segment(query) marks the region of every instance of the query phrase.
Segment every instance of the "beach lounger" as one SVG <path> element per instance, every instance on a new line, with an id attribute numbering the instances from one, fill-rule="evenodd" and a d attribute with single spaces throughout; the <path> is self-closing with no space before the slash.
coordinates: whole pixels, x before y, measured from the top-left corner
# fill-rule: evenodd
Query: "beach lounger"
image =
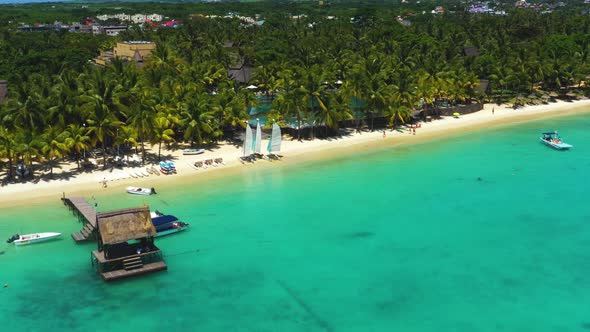
<path id="1" fill-rule="evenodd" d="M 215 164 L 218 165 L 225 165 L 225 161 L 224 163 L 223 158 L 215 158 L 214 161 Z"/>
<path id="2" fill-rule="evenodd" d="M 248 156 L 244 156 L 240 157 L 239 158 L 242 163 L 254 163 L 255 161 L 255 157 L 252 155 Z"/>
<path id="3" fill-rule="evenodd" d="M 152 172 L 152 174 L 157 174 L 155 175 L 160 176 L 160 173 L 156 167 L 153 166 L 150 168 Z"/>
<path id="4" fill-rule="evenodd" d="M 203 167 L 203 161 L 198 161 L 194 163 L 194 166 L 198 168 L 199 168 Z"/>

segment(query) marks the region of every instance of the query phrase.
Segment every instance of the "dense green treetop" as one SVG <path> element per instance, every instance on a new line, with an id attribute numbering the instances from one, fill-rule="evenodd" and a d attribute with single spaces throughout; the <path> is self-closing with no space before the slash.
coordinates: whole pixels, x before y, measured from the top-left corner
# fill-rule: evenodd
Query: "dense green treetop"
<path id="1" fill-rule="evenodd" d="M 393 1 L 330 1 L 323 5 L 318 2 L 261 1 L 252 3 L 230 2 L 208 3 L 90 3 L 44 4 L 0 7 L 0 78 L 9 81 L 9 100 L 0 106 L 0 158 L 10 166 L 17 159 L 50 163 L 63 156 L 79 157 L 80 151 L 98 147 L 104 149 L 183 141 L 198 145 L 233 137 L 234 131 L 243 128 L 251 110 L 264 100 L 269 109 L 267 126 L 274 122 L 297 128 L 320 125 L 322 135 L 335 134 L 339 126 L 366 121 L 372 128 L 373 118 L 384 119 L 388 126 L 409 120 L 412 110 L 422 109 L 435 116 L 439 106 L 454 103 L 513 98 L 515 103 L 525 96 L 551 93 L 564 95 L 572 87 L 584 88 L 582 83 L 590 73 L 590 17 L 582 13 L 583 4 L 556 8 L 549 6 L 521 9 L 497 2 L 506 15 L 470 14 L 466 3 L 441 1 L 404 4 Z M 122 13 L 158 13 L 184 22 L 179 28 L 135 26 L 116 37 L 66 32 L 19 32 L 19 23 L 81 22 L 97 14 Z M 91 60 L 102 50 L 110 49 L 121 40 L 149 40 L 158 45 L 143 68 L 119 60 L 104 68 L 93 65 Z M 254 67 L 252 80 L 238 83 L 229 78 L 229 68 Z M 265 21 L 262 25 L 247 23 L 236 15 L 252 17 Z M 477 89 L 481 78 L 489 81 L 487 92 Z M 441 14 L 429 13 L 437 5 L 448 9 Z M 210 17 L 205 15 L 223 15 L 235 14 L 234 18 Z M 258 95 L 245 86 L 256 85 Z M 550 7 L 554 12 L 540 13 Z"/>

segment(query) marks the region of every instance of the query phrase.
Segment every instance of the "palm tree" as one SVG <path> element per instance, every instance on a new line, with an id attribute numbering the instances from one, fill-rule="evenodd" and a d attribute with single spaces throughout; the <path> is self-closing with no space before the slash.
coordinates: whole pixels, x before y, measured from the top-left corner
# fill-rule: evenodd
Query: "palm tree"
<path id="1" fill-rule="evenodd" d="M 119 147 L 124 144 L 125 146 L 130 145 L 136 148 L 139 144 L 136 138 L 137 136 L 135 128 L 128 126 L 123 126 L 117 130 L 117 136 L 115 137 L 114 144 L 117 148 L 117 156 L 120 157 L 119 152 Z M 144 163 L 145 155 L 142 155 L 142 163 Z"/>
<path id="2" fill-rule="evenodd" d="M 212 108 L 214 111 L 219 124 L 223 128 L 236 127 L 248 119 L 247 106 L 243 99 L 239 94 L 241 89 L 232 81 L 227 83 L 229 86 L 222 88 L 220 92 L 213 96 L 212 104 Z"/>
<path id="3" fill-rule="evenodd" d="M 307 115 L 315 118 L 312 124 L 312 139 L 314 139 L 313 131 L 314 133 L 315 121 L 319 118 L 324 118 L 327 116 L 323 115 L 318 117 L 318 113 L 316 113 L 316 104 L 319 108 L 319 113 L 326 113 L 328 109 L 326 105 L 327 95 L 327 90 L 326 73 L 320 65 L 314 65 L 309 68 L 299 68 L 302 70 L 301 77 L 301 84 L 302 92 L 305 96 L 303 101 L 311 108 L 311 112 Z"/>
<path id="4" fill-rule="evenodd" d="M 328 137 L 328 129 L 338 130 L 340 121 L 353 119 L 353 115 L 349 106 L 349 99 L 347 94 L 340 91 L 343 90 L 338 90 L 328 95 L 328 105 L 326 111 L 320 113 L 318 117 L 319 121 L 325 124 L 325 136 Z"/>
<path id="5" fill-rule="evenodd" d="M 48 96 L 47 89 L 49 85 L 44 78 L 36 77 L 39 75 L 34 75 L 27 81 L 22 81 L 15 85 L 16 96 L 8 100 L 8 107 L 13 110 L 11 117 L 14 125 L 33 130 L 39 130 L 44 127 L 45 123 L 44 114 L 47 107 Z"/>
<path id="6" fill-rule="evenodd" d="M 63 128 L 67 127 L 67 123 L 72 123 L 83 119 L 79 119 L 79 115 L 75 108 L 78 106 L 78 97 L 81 92 L 81 88 L 75 72 L 71 71 L 64 71 L 57 76 L 57 81 L 54 86 L 50 97 L 50 101 L 53 106 L 49 107 L 47 110 L 49 113 L 48 121 L 55 125 L 59 124 Z"/>
<path id="7" fill-rule="evenodd" d="M 0 158 L 8 158 L 8 168 L 7 173 L 8 179 L 12 179 L 13 175 L 12 171 L 15 154 L 15 150 L 17 149 L 15 136 L 13 132 L 4 126 L 0 125 Z"/>
<path id="8" fill-rule="evenodd" d="M 95 71 L 93 84 L 86 95 L 81 96 L 81 101 L 88 115 L 87 124 L 88 122 L 88 132 L 91 136 L 93 146 L 100 141 L 103 154 L 103 167 L 106 168 L 106 159 L 107 155 L 106 150 L 106 142 L 116 136 L 117 129 L 124 124 L 117 115 L 124 115 L 119 111 L 125 107 L 119 103 L 117 96 L 117 82 L 98 71 Z"/>
<path id="9" fill-rule="evenodd" d="M 65 139 L 65 143 L 69 151 L 74 151 L 76 154 L 77 167 L 80 169 L 80 156 L 81 152 L 90 149 L 90 136 L 88 135 L 88 131 L 85 126 L 81 126 L 77 124 L 71 123 L 66 130 L 67 131 L 67 135 Z"/>
<path id="10" fill-rule="evenodd" d="M 306 102 L 308 94 L 305 90 L 297 86 L 294 72 L 288 69 L 286 69 L 278 73 L 277 88 L 280 92 L 277 94 L 277 98 L 273 102 L 274 107 L 284 118 L 289 120 L 294 114 L 297 122 L 298 134 L 297 140 L 301 141 L 301 127 L 302 119 L 307 116 L 307 104 Z"/>
<path id="11" fill-rule="evenodd" d="M 394 126 L 399 121 L 403 124 L 410 118 L 412 110 L 406 106 L 397 104 L 397 106 L 395 103 L 388 106 L 388 109 L 389 125 Z"/>
<path id="12" fill-rule="evenodd" d="M 158 160 L 161 160 L 161 146 L 162 142 L 174 142 L 174 132 L 170 127 L 174 124 L 165 115 L 156 117 L 153 125 L 151 139 L 152 144 L 158 144 Z"/>
<path id="13" fill-rule="evenodd" d="M 65 132 L 58 128 L 50 126 L 44 132 L 41 137 L 41 142 L 40 151 L 44 158 L 48 160 L 50 165 L 50 178 L 53 178 L 53 170 L 54 164 L 58 159 L 63 158 L 64 154 L 68 152 L 68 146 L 66 142 L 66 139 L 68 135 L 67 131 Z"/>
<path id="14" fill-rule="evenodd" d="M 40 153 L 40 148 L 42 145 L 42 137 L 38 134 L 31 130 L 24 130 L 20 129 L 16 134 L 16 143 L 15 152 L 16 156 L 22 158 L 24 163 L 32 168 L 32 164 L 33 160 L 39 159 Z"/>
<path id="15" fill-rule="evenodd" d="M 203 93 L 194 94 L 191 99 L 183 103 L 181 114 L 181 126 L 184 130 L 184 139 L 190 140 L 192 146 L 194 141 L 199 145 L 205 141 L 220 135 L 220 131 L 215 130 L 215 113 L 210 104 L 210 98 L 209 94 L 202 92 Z"/>
<path id="16" fill-rule="evenodd" d="M 115 136 L 118 128 L 125 124 L 117 118 L 110 107 L 101 96 L 94 95 L 92 96 L 83 96 L 83 99 L 90 110 L 88 120 L 87 118 L 88 128 L 88 133 L 92 135 L 92 144 L 94 145 L 100 141 L 103 154 L 103 167 L 106 168 L 106 159 L 107 155 L 106 150 L 106 146 L 107 140 L 109 140 Z"/>
<path id="17" fill-rule="evenodd" d="M 145 86 L 139 93 L 138 100 L 136 104 L 131 108 L 127 125 L 131 126 L 138 138 L 142 153 L 142 160 L 146 160 L 146 155 L 144 142 L 149 142 L 151 139 L 152 127 L 157 115 L 157 106 L 159 103 L 159 95 L 156 90 Z"/>

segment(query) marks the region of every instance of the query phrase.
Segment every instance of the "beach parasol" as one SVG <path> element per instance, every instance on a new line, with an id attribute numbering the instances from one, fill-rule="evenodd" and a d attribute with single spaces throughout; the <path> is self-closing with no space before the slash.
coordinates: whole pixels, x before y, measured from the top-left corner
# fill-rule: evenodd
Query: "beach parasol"
<path id="1" fill-rule="evenodd" d="M 459 112 L 455 112 L 454 111 L 453 116 L 458 117 L 460 116 L 460 113 Z"/>

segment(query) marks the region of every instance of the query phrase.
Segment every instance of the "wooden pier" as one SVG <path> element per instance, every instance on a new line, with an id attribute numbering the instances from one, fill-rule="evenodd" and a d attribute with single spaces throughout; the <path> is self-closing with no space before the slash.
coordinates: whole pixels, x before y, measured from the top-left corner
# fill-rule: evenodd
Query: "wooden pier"
<path id="1" fill-rule="evenodd" d="M 78 232 L 71 234 L 72 238 L 77 242 L 81 242 L 91 240 L 93 240 L 96 234 L 96 224 L 97 214 L 95 209 L 92 205 L 87 202 L 85 198 L 81 197 L 65 197 L 65 193 L 62 199 L 64 205 L 68 206 L 78 218 L 85 226 Z"/>
<path id="2" fill-rule="evenodd" d="M 167 270 L 167 265 L 161 260 L 161 253 L 159 249 L 152 252 L 115 259 L 106 259 L 103 252 L 94 249 L 92 252 L 93 265 L 96 264 L 97 271 L 105 281 L 110 281 L 144 274 L 158 271 Z"/>

